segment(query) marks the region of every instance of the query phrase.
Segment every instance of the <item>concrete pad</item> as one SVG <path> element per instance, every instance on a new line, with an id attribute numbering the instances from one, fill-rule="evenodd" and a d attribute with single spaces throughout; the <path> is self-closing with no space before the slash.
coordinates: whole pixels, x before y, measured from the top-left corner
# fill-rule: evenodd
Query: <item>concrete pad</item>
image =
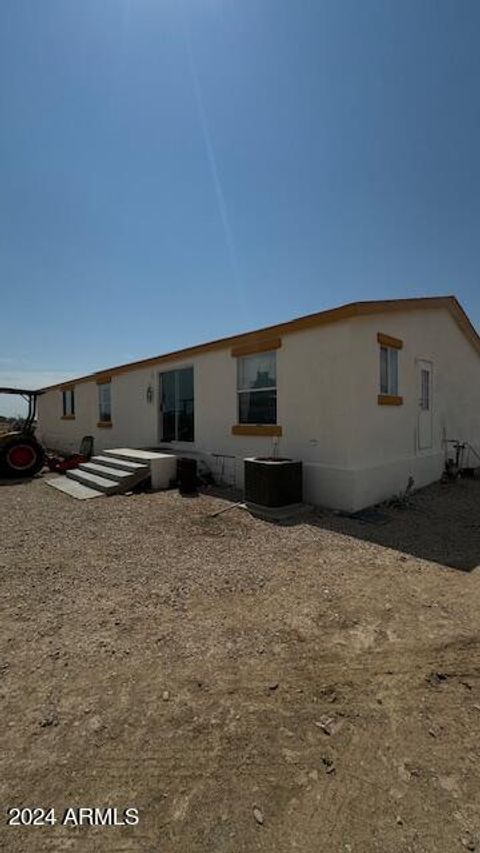
<path id="1" fill-rule="evenodd" d="M 311 511 L 314 507 L 303 503 L 299 503 L 287 505 L 280 507 L 270 507 L 264 506 L 250 502 L 245 502 L 245 507 L 251 514 L 260 518 L 266 521 L 270 521 L 279 523 L 293 521 L 300 518 Z"/>
<path id="2" fill-rule="evenodd" d="M 70 479 L 66 477 L 44 479 L 44 482 L 48 485 L 71 496 L 71 497 L 82 500 L 105 496 L 105 494 L 101 492 Z"/>

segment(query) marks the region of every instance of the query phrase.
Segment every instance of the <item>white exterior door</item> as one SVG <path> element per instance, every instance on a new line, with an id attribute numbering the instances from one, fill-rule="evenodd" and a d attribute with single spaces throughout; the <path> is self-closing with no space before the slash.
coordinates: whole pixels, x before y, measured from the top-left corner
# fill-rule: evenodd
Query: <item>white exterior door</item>
<path id="1" fill-rule="evenodd" d="M 426 450 L 432 448 L 433 440 L 433 421 L 432 372 L 432 363 L 425 360 L 418 360 L 417 365 L 417 382 L 419 407 L 418 412 L 418 450 Z"/>

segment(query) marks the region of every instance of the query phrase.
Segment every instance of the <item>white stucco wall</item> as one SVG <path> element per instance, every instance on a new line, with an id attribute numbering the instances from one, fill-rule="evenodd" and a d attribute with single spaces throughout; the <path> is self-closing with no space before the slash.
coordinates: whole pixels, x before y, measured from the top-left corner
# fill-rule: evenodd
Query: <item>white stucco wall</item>
<path id="1" fill-rule="evenodd" d="M 39 399 L 39 435 L 48 446 L 64 452 L 77 451 L 83 435 L 94 435 L 96 453 L 105 448 L 122 446 L 143 447 L 159 445 L 160 441 L 158 405 L 159 372 L 193 365 L 195 396 L 195 441 L 168 445 L 177 453 L 200 453 L 216 474 L 241 486 L 243 481 L 243 460 L 246 456 L 271 454 L 274 449 L 274 438 L 232 435 L 231 427 L 237 423 L 236 360 L 227 349 L 197 355 L 188 360 L 176 360 L 156 366 L 112 376 L 111 387 L 112 409 L 112 429 L 97 427 L 98 412 L 97 387 L 94 380 L 78 383 L 75 387 L 75 420 L 62 420 L 62 391 L 53 388 Z M 302 459 L 304 464 L 306 499 L 318 503 L 325 502 L 349 461 L 350 445 L 350 394 L 345 390 L 352 381 L 350 366 L 351 320 L 284 336 L 281 348 L 277 350 L 277 417 L 284 434 L 278 440 L 278 454 Z M 154 390 L 154 401 L 148 404 L 146 397 L 149 384 Z M 316 469 L 326 470 L 319 482 Z M 235 457 L 222 459 L 213 454 Z"/>
<path id="2" fill-rule="evenodd" d="M 310 502 L 352 511 L 388 497 L 405 487 L 411 474 L 419 487 L 440 477 L 444 459 L 443 436 L 457 437 L 480 446 L 480 358 L 446 309 L 424 309 L 355 318 L 285 335 L 277 352 L 277 419 L 284 433 L 278 442 L 278 454 L 302 460 L 304 468 L 304 498 Z M 231 426 L 237 422 L 236 361 L 227 349 L 199 354 L 193 357 L 112 376 L 112 429 L 98 428 L 97 388 L 94 380 L 75 385 L 75 420 L 62 420 L 62 392 L 54 388 L 39 399 L 39 432 L 46 445 L 65 451 L 77 450 L 83 435 L 94 435 L 95 451 L 118 446 L 147 447 L 159 445 L 158 378 L 159 372 L 193 365 L 195 396 L 195 442 L 169 444 L 176 453 L 198 453 L 218 476 L 222 471 L 224 479 L 242 485 L 244 457 L 270 454 L 273 450 L 273 438 L 231 435 Z M 378 406 L 379 350 L 377 331 L 403 339 L 404 346 L 399 355 L 399 392 L 405 400 L 402 406 Z M 433 362 L 433 395 L 434 443 L 430 452 L 418 452 L 416 437 L 419 395 L 416 372 L 416 358 L 424 358 Z M 147 386 L 154 388 L 154 402 L 147 403 Z M 214 454 L 233 456 L 234 460 L 217 458 Z"/>
<path id="3" fill-rule="evenodd" d="M 358 318 L 352 327 L 352 346 L 355 353 L 355 373 L 357 378 L 352 397 L 354 407 L 352 456 L 355 460 L 355 506 L 365 506 L 384 499 L 405 488 L 409 476 L 413 476 L 417 488 L 440 478 L 445 462 L 445 438 L 454 438 L 470 442 L 480 452 L 480 356 L 446 309 L 420 309 L 416 311 L 386 313 Z M 405 344 L 399 354 L 399 393 L 403 398 L 403 406 L 377 406 L 379 364 L 377 331 L 401 339 Z M 420 393 L 418 359 L 432 363 L 432 447 L 427 450 L 418 450 L 418 421 Z M 472 457 L 472 465 L 479 463 Z"/>
<path id="4" fill-rule="evenodd" d="M 123 446 L 141 447 L 155 443 L 155 417 L 154 406 L 146 403 L 146 391 L 150 381 L 155 382 L 155 373 L 143 370 L 112 377 L 111 383 L 112 417 L 112 428 L 99 428 L 97 424 L 99 415 L 98 408 L 98 389 L 95 381 L 82 382 L 75 384 L 75 420 L 62 420 L 62 392 L 54 389 L 39 397 L 39 436 L 47 446 L 65 452 L 77 452 L 83 435 L 93 435 L 96 452 L 105 448 Z"/>

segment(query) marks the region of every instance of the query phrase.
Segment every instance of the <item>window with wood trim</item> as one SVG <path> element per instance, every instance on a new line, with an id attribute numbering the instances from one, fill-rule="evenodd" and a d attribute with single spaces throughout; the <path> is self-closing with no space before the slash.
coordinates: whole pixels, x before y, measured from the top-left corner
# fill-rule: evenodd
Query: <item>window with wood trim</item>
<path id="1" fill-rule="evenodd" d="M 276 356 L 275 350 L 238 358 L 237 369 L 238 424 L 276 424 L 277 420 Z"/>
<path id="2" fill-rule="evenodd" d="M 98 385 L 99 420 L 100 423 L 110 423 L 112 419 L 111 400 L 111 382 L 99 384 Z"/>
<path id="3" fill-rule="evenodd" d="M 380 349 L 380 394 L 387 396 L 398 396 L 398 349 L 393 347 L 381 346 Z"/>
<path id="4" fill-rule="evenodd" d="M 62 395 L 62 410 L 64 418 L 73 418 L 75 415 L 75 411 L 74 388 L 71 389 L 63 390 Z"/>

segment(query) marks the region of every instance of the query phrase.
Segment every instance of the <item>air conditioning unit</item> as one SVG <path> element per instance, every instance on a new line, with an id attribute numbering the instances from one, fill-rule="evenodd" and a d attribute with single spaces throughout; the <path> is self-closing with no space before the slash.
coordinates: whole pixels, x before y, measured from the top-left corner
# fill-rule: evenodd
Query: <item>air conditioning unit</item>
<path id="1" fill-rule="evenodd" d="M 284 458 L 262 457 L 244 459 L 244 496 L 246 502 L 266 507 L 277 508 L 301 503 L 303 499 L 302 484 L 302 462 Z"/>

